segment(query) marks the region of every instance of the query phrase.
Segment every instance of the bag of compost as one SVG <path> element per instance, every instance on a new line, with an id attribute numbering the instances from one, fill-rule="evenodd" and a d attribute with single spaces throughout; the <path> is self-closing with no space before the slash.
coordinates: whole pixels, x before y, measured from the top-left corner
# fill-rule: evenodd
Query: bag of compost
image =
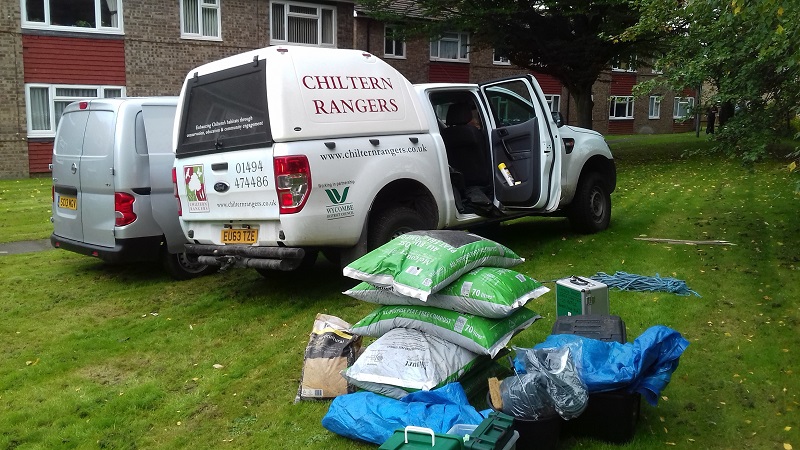
<path id="1" fill-rule="evenodd" d="M 362 341 L 361 336 L 349 332 L 350 324 L 335 316 L 323 314 L 317 314 L 304 355 L 304 361 L 300 385 L 295 399 L 295 403 L 301 400 L 316 399 L 329 399 L 340 395 L 354 392 L 355 388 L 349 385 L 341 375 L 341 371 L 353 364 L 358 356 Z"/>
<path id="2" fill-rule="evenodd" d="M 401 235 L 349 264 L 342 272 L 346 276 L 378 286 L 390 288 L 396 294 L 413 297 L 425 301 L 429 295 L 452 283 L 462 275 L 477 267 L 486 266 L 507 268 L 521 263 L 525 260 L 503 245 L 467 232 L 450 230 L 435 230 L 431 231 L 417 231 Z"/>
<path id="3" fill-rule="evenodd" d="M 351 289 L 344 292 L 344 294 L 363 301 L 384 305 L 427 305 L 488 318 L 501 318 L 506 317 L 525 304 L 550 290 L 531 277 L 509 269 L 493 267 L 479 267 L 463 275 L 454 282 L 428 297 L 425 302 L 416 298 L 396 294 L 389 288 L 376 287 L 368 283 L 363 282 Z"/>
<path id="4" fill-rule="evenodd" d="M 360 388 L 398 399 L 413 391 L 434 389 L 460 377 L 471 367 L 479 355 L 457 345 L 433 335 L 412 329 L 396 328 L 388 332 L 369 345 L 352 366 L 341 373 L 349 383 Z"/>
<path id="5" fill-rule="evenodd" d="M 490 319 L 473 315 L 460 313 L 429 306 L 389 306 L 379 307 L 355 324 L 350 330 L 354 333 L 365 336 L 379 337 L 395 328 L 410 328 L 434 335 L 465 348 L 475 353 L 488 355 L 493 358 L 510 340 L 514 335 L 528 327 L 541 316 L 526 308 L 520 308 L 507 317 L 500 319 Z"/>

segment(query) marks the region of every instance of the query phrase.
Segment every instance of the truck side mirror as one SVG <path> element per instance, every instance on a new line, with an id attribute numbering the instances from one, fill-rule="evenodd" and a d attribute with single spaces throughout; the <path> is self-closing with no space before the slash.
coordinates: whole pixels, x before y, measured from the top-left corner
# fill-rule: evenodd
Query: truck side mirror
<path id="1" fill-rule="evenodd" d="M 555 123 L 559 128 L 563 126 L 564 124 L 564 119 L 563 115 L 559 112 L 551 112 L 552 118 Z"/>

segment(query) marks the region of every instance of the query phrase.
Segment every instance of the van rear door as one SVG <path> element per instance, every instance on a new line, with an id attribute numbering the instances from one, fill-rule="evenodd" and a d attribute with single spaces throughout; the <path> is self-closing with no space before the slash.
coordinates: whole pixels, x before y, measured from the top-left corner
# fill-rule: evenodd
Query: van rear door
<path id="1" fill-rule="evenodd" d="M 104 106 L 102 110 L 96 107 L 90 108 L 79 166 L 80 184 L 80 205 L 84 237 L 83 241 L 89 244 L 107 247 L 114 247 L 115 243 L 114 233 L 116 220 L 115 207 L 114 161 L 116 122 L 117 117 L 113 108 Z"/>
<path id="2" fill-rule="evenodd" d="M 56 134 L 52 161 L 53 165 L 52 170 L 54 194 L 53 215 L 54 231 L 57 236 L 64 238 L 83 242 L 83 232 L 81 208 L 83 201 L 80 197 L 81 187 L 79 170 L 83 148 L 84 136 L 89 115 L 88 111 L 80 110 L 77 103 L 68 106 L 61 117 Z"/>
<path id="3" fill-rule="evenodd" d="M 557 208 L 560 195 L 561 140 L 554 125 L 540 88 L 531 75 L 482 84 L 481 90 L 492 114 L 491 141 L 493 162 L 495 199 L 505 208 L 519 210 L 553 211 Z M 504 176 L 499 167 L 501 163 L 508 170 L 509 180 Z"/>
<path id="4" fill-rule="evenodd" d="M 175 157 L 171 144 L 172 140 L 176 107 L 175 101 L 164 100 L 152 100 L 142 104 L 143 125 L 146 139 L 149 162 L 149 177 L 151 190 L 150 201 L 154 218 L 164 233 L 169 251 L 173 253 L 183 252 L 186 240 L 179 223 L 177 202 L 174 196 L 174 187 L 171 174 Z"/>

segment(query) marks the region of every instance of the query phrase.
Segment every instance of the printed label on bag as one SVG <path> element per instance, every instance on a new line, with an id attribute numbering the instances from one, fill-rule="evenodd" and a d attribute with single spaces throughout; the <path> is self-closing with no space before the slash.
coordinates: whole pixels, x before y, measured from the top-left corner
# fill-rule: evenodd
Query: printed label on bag
<path id="1" fill-rule="evenodd" d="M 416 266 L 409 266 L 405 271 L 408 275 L 416 276 L 420 274 L 422 270 L 420 267 Z"/>
<path id="2" fill-rule="evenodd" d="M 467 318 L 463 316 L 459 316 L 455 323 L 454 327 L 454 331 L 459 332 L 457 333 L 462 333 L 467 322 Z"/>
<path id="3" fill-rule="evenodd" d="M 470 294 L 472 287 L 473 283 L 470 281 L 465 281 L 462 285 L 460 290 L 460 294 L 462 297 L 466 297 Z"/>

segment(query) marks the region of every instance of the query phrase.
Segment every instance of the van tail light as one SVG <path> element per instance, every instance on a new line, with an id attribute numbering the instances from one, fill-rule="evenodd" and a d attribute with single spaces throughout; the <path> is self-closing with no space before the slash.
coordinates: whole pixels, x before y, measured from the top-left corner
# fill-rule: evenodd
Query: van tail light
<path id="1" fill-rule="evenodd" d="M 51 203 L 54 203 L 55 201 L 55 186 L 53 185 L 51 189 Z"/>
<path id="2" fill-rule="evenodd" d="M 134 222 L 137 218 L 137 217 L 133 210 L 135 199 L 131 194 L 120 192 L 115 192 L 115 226 L 125 226 Z"/>
<path id="3" fill-rule="evenodd" d="M 310 167 L 306 156 L 283 156 L 285 157 L 274 157 L 274 164 L 275 180 L 279 206 L 279 212 L 282 214 L 291 214 L 301 211 L 309 196 L 311 188 L 311 176 Z"/>
<path id="4" fill-rule="evenodd" d="M 173 195 L 175 198 L 177 203 L 177 207 L 178 217 L 182 216 L 182 209 L 181 202 L 179 196 L 177 180 L 177 175 L 176 168 L 173 167 L 172 170 Z"/>

